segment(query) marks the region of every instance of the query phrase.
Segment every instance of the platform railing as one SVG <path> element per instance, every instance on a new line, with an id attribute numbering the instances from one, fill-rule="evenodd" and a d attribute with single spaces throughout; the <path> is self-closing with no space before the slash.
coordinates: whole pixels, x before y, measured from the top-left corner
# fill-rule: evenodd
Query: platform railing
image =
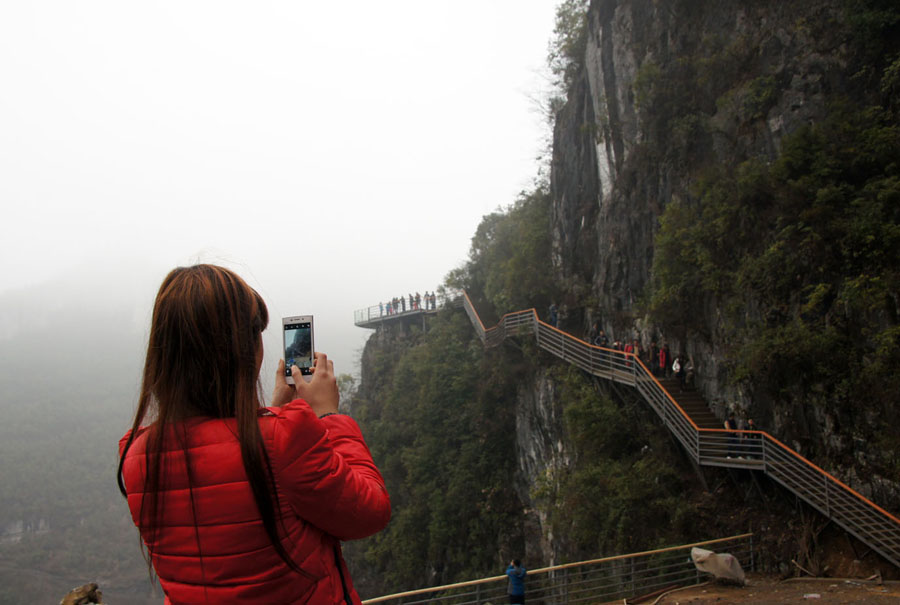
<path id="1" fill-rule="evenodd" d="M 432 312 L 460 300 L 459 295 L 453 291 L 452 293 L 435 295 L 435 300 L 433 304 L 424 297 L 417 306 L 408 296 L 404 297 L 404 303 L 395 312 L 389 302 L 371 306 L 354 311 L 354 324 L 360 326 L 368 323 L 424 312 Z"/>
<path id="2" fill-rule="evenodd" d="M 726 552 L 736 557 L 744 569 L 754 569 L 753 534 L 747 534 L 654 550 L 528 570 L 525 579 L 527 602 L 576 604 L 607 602 L 645 595 L 669 588 L 696 584 L 708 577 L 697 570 L 690 557 L 690 548 L 700 547 L 717 552 Z M 364 604 L 388 603 L 392 605 L 421 605 L 427 603 L 470 605 L 506 602 L 508 576 L 501 575 L 447 585 L 416 590 L 364 600 Z"/>
<path id="3" fill-rule="evenodd" d="M 496 326 L 486 329 L 466 292 L 462 292 L 462 304 L 485 347 L 497 346 L 508 336 L 534 336 L 539 347 L 595 376 L 635 387 L 695 462 L 701 465 L 764 471 L 769 476 L 838 524 L 893 564 L 900 567 L 900 519 L 868 499 L 765 432 L 699 428 L 636 355 L 591 345 L 540 320 L 534 309 L 515 312 L 503 316 Z"/>

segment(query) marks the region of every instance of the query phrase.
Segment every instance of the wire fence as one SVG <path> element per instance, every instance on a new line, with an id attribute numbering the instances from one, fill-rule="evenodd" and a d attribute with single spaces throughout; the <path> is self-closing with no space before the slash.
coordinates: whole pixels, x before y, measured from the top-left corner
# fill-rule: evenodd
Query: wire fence
<path id="1" fill-rule="evenodd" d="M 695 568 L 690 555 L 691 548 L 700 547 L 733 555 L 744 569 L 752 570 L 754 564 L 753 535 L 749 533 L 731 537 L 631 554 L 529 570 L 525 578 L 527 602 L 539 605 L 593 603 L 636 597 L 704 581 L 708 576 Z M 363 604 L 387 603 L 393 605 L 418 605 L 428 603 L 452 605 L 496 604 L 507 601 L 508 578 L 504 575 L 412 591 L 365 600 Z"/>

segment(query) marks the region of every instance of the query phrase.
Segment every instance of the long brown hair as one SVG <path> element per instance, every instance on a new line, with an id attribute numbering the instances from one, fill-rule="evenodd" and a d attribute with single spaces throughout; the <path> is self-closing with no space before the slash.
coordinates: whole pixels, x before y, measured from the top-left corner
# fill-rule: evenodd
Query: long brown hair
<path id="1" fill-rule="evenodd" d="M 132 429 L 119 462 L 118 481 L 120 492 L 127 497 L 123 476 L 123 466 L 128 451 L 145 422 L 148 430 L 145 463 L 146 482 L 141 504 L 140 527 L 149 532 L 153 543 L 162 525 L 165 474 L 162 468 L 163 452 L 176 444 L 184 453 L 187 464 L 189 485 L 193 485 L 185 425 L 182 421 L 191 416 L 235 418 L 243 465 L 267 534 L 276 552 L 294 571 L 306 575 L 291 558 L 278 537 L 277 526 L 280 516 L 271 468 L 262 440 L 257 418 L 260 405 L 258 373 L 262 352 L 262 332 L 268 324 L 268 312 L 261 296 L 232 271 L 214 265 L 201 264 L 173 269 L 164 280 L 155 301 L 141 389 Z"/>

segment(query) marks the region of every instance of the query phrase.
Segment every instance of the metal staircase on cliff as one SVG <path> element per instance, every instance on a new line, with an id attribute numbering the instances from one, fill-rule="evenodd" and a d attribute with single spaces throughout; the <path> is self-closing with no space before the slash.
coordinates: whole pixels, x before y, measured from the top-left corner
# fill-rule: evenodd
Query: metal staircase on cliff
<path id="1" fill-rule="evenodd" d="M 540 320 L 535 310 L 531 309 L 507 314 L 492 328 L 485 327 L 467 294 L 463 292 L 463 306 L 485 347 L 500 345 L 507 337 L 533 337 L 540 348 L 570 363 L 595 376 L 633 387 L 652 408 L 694 461 L 700 465 L 761 470 L 896 566 L 900 567 L 900 519 L 872 502 L 767 433 L 760 431 L 728 431 L 710 426 L 709 418 L 698 408 L 694 414 L 700 422 L 695 421 L 635 355 L 590 345 Z"/>

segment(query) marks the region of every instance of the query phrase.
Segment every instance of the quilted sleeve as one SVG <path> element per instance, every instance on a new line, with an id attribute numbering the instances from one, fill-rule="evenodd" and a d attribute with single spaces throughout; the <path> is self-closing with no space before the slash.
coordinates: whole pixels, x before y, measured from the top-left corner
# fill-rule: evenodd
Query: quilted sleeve
<path id="1" fill-rule="evenodd" d="M 272 462 L 279 493 L 285 497 L 298 516 L 341 540 L 359 539 L 377 532 L 386 526 L 391 516 L 390 502 L 383 479 L 374 463 L 357 424 L 349 416 L 331 415 L 319 420 L 305 401 L 295 400 L 277 411 L 272 434 Z"/>

